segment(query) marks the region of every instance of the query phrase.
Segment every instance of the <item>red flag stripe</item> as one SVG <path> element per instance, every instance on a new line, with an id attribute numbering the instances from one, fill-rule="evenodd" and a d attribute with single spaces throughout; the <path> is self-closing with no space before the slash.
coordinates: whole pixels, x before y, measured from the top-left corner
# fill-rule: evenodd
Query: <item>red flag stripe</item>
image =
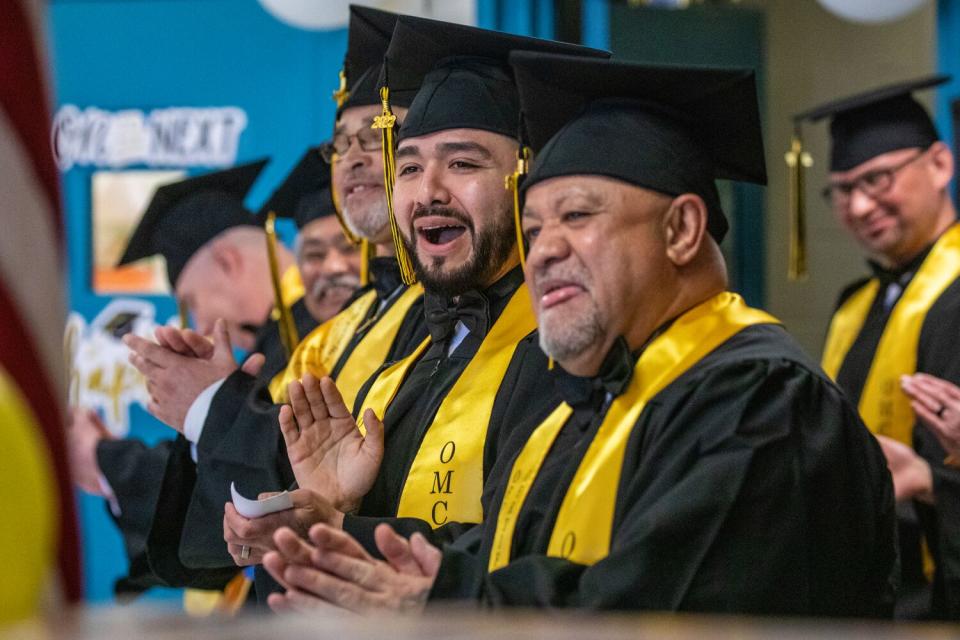
<path id="1" fill-rule="evenodd" d="M 59 212 L 59 179 L 55 165 L 52 161 L 49 141 L 50 119 L 47 104 L 48 97 L 43 86 L 44 73 L 37 52 L 35 37 L 36 30 L 30 17 L 20 0 L 0 0 L 0 61 L 0 106 L 6 113 L 32 160 L 32 167 L 48 201 L 52 226 L 55 230 L 58 244 L 63 240 L 63 227 Z"/>

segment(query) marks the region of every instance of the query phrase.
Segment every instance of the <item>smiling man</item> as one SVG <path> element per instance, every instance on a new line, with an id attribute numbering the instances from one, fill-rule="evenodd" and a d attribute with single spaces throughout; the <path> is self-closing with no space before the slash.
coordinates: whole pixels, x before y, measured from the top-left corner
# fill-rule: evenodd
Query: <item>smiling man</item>
<path id="1" fill-rule="evenodd" d="M 311 315 L 319 323 L 325 322 L 339 312 L 360 286 L 361 258 L 359 247 L 350 242 L 343 232 L 332 198 L 330 167 L 322 156 L 323 145 L 307 150 L 260 210 L 258 217 L 265 222 L 270 213 L 293 220 L 298 229 L 294 252 L 304 291 L 303 301 Z"/>
<path id="2" fill-rule="evenodd" d="M 823 357 L 824 368 L 857 405 L 864 420 L 882 444 L 893 476 L 898 502 L 902 579 L 897 616 L 960 619 L 960 471 L 924 421 L 938 426 L 952 398 L 946 383 L 960 384 L 960 358 L 956 358 L 956 341 L 960 331 L 960 227 L 948 188 L 954 175 L 954 158 L 926 111 L 910 94 L 943 83 L 949 78 L 936 76 L 877 89 L 819 107 L 796 117 L 813 120 L 831 117 L 830 181 L 824 191 L 839 221 L 867 254 L 872 275 L 845 288 L 830 326 Z M 931 581 L 928 570 L 931 558 L 936 568 Z"/>
<path id="3" fill-rule="evenodd" d="M 386 561 L 375 560 L 343 532 L 321 524 L 311 529 L 309 545 L 287 531 L 277 532 L 278 553 L 267 558 L 265 564 L 290 587 L 289 595 L 273 597 L 275 608 L 308 606 L 311 598 L 362 612 L 384 608 L 416 612 L 428 598 L 481 600 L 486 605 L 771 614 L 868 616 L 883 613 L 893 563 L 892 487 L 879 448 L 843 396 L 770 315 L 751 308 L 729 291 L 719 243 L 728 229 L 713 179 L 766 180 L 753 73 L 749 71 L 653 66 L 516 52 L 511 57 L 536 160 L 524 184 L 523 234 L 529 245 L 525 273 L 537 314 L 541 345 L 558 363 L 556 383 L 565 401 L 530 434 L 520 432 L 492 474 L 499 486 L 488 488 L 484 523 L 441 551 L 416 536 L 408 542 L 382 525 L 375 535 Z"/>
<path id="4" fill-rule="evenodd" d="M 382 519 L 391 519 L 397 527 L 450 539 L 482 519 L 481 491 L 503 440 L 525 419 L 533 419 L 557 402 L 554 394 L 537 391 L 548 364 L 530 334 L 535 326 L 519 263 L 513 219 L 513 195 L 504 185 L 517 166 L 518 97 L 505 60 L 512 49 L 530 49 L 600 56 L 604 52 L 403 15 L 398 21 L 387 54 L 389 88 L 420 86 L 399 132 L 393 196 L 399 256 L 408 256 L 425 292 L 425 320 L 431 335 L 410 356 L 379 371 L 362 390 L 354 406 L 366 433 L 366 438 L 332 381 L 308 379 L 291 385 L 292 409 L 285 409 L 280 418 L 299 492 L 294 492 L 294 512 L 248 521 L 228 511 L 224 526 L 233 551 L 252 546 L 260 554 L 274 548 L 272 533 L 282 524 L 304 533 L 313 522 L 323 521 L 344 527 L 374 549 L 373 530 Z"/>

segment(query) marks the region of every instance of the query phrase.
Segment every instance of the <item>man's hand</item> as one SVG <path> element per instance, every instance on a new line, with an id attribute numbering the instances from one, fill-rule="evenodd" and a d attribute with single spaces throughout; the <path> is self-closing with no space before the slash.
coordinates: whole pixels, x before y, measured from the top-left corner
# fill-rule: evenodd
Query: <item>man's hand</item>
<path id="1" fill-rule="evenodd" d="M 169 326 L 160 326 L 155 331 L 155 336 L 158 344 L 174 352 L 184 356 L 208 359 L 212 357 L 215 349 L 212 341 L 189 328 L 185 329 Z"/>
<path id="2" fill-rule="evenodd" d="M 383 426 L 371 409 L 364 414 L 367 436 L 363 436 L 332 379 L 325 377 L 319 381 L 308 373 L 301 382 L 293 381 L 288 386 L 288 397 L 291 403 L 281 408 L 279 422 L 295 477 L 300 487 L 311 489 L 328 500 L 334 507 L 345 513 L 355 510 L 376 479 L 383 456 Z"/>
<path id="3" fill-rule="evenodd" d="M 186 413 L 199 394 L 211 384 L 227 376 L 237 369 L 225 324 L 222 320 L 218 320 L 214 329 L 213 352 L 207 357 L 186 356 L 173 350 L 131 334 L 124 336 L 123 341 L 131 349 L 130 362 L 145 376 L 151 400 L 147 407 L 150 413 L 182 434 Z"/>
<path id="4" fill-rule="evenodd" d="M 948 455 L 960 462 L 960 388 L 948 381 L 926 374 L 918 373 L 912 376 L 902 376 L 901 387 L 911 400 L 911 405 L 918 416 L 934 434 Z"/>
<path id="5" fill-rule="evenodd" d="M 885 436 L 877 437 L 887 461 L 893 479 L 896 501 L 914 499 L 929 503 L 934 503 L 932 474 L 929 464 L 910 447 L 898 441 Z"/>
<path id="6" fill-rule="evenodd" d="M 229 552 L 238 566 L 261 565 L 264 554 L 275 549 L 273 537 L 277 530 L 286 527 L 305 537 L 313 524 L 326 523 L 338 528 L 342 526 L 343 514 L 335 509 L 323 498 L 307 489 L 301 488 L 290 492 L 293 508 L 271 514 L 258 518 L 247 518 L 239 514 L 232 503 L 226 503 L 223 523 L 224 537 Z M 243 557 L 243 547 L 248 547 L 247 557 Z M 260 494 L 260 500 L 273 494 Z"/>
<path id="7" fill-rule="evenodd" d="M 388 562 L 373 559 L 354 539 L 344 532 L 324 525 L 316 525 L 310 529 L 310 545 L 288 529 L 279 530 L 275 536 L 277 551 L 267 554 L 263 565 L 288 591 L 284 594 L 271 594 L 267 603 L 276 611 L 296 610 L 301 611 L 332 605 L 358 613 L 365 613 L 384 609 L 398 612 L 415 613 L 422 611 L 439 569 L 441 553 L 417 533 L 408 541 L 397 534 L 387 525 L 381 525 L 375 532 L 378 547 Z"/>
<path id="8" fill-rule="evenodd" d="M 102 440 L 114 439 L 96 412 L 90 409 L 74 407 L 71 412 L 71 420 L 68 430 L 68 440 L 71 469 L 74 482 L 84 491 L 94 495 L 103 496 L 103 492 L 100 482 L 100 471 L 97 461 L 96 451 L 98 443 Z"/>

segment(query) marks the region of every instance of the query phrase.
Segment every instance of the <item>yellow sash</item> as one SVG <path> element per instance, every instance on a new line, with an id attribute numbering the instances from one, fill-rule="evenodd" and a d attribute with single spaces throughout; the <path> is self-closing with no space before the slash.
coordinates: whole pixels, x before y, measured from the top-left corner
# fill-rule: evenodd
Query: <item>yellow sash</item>
<path id="1" fill-rule="evenodd" d="M 960 276 L 960 224 L 955 224 L 939 238 L 895 305 L 882 334 L 871 364 L 859 403 L 859 412 L 865 423 L 873 433 L 887 436 L 911 446 L 915 416 L 908 397 L 901 391 L 899 381 L 901 376 L 915 373 L 920 334 L 926 314 L 946 288 Z M 835 314 L 831 322 L 822 361 L 824 370 L 835 379 L 848 352 L 860 331 L 879 288 L 878 279 L 872 279 L 845 302 Z"/>
<path id="2" fill-rule="evenodd" d="M 301 278 L 300 271 L 296 265 L 291 265 L 283 274 L 280 285 L 283 305 L 290 307 L 305 295 L 305 288 Z"/>
<path id="3" fill-rule="evenodd" d="M 522 285 L 513 295 L 503 312 L 485 337 L 477 352 L 442 402 L 433 421 L 425 435 L 405 480 L 397 512 L 398 517 L 416 517 L 429 523 L 435 528 L 449 521 L 476 523 L 482 520 L 483 453 L 487 430 L 495 398 L 518 343 L 536 328 L 526 285 Z M 359 416 L 369 407 L 382 419 L 401 385 L 413 367 L 431 344 L 428 337 L 414 353 L 385 370 L 371 388 Z"/>
<path id="4" fill-rule="evenodd" d="M 548 556 L 565 558 L 583 564 L 593 564 L 608 554 L 612 533 L 615 504 L 627 441 L 648 401 L 711 352 L 741 330 L 751 325 L 778 322 L 775 318 L 764 312 L 748 307 L 737 294 L 724 292 L 695 307 L 680 317 L 663 333 L 656 337 L 642 353 L 626 391 L 614 399 L 575 474 L 560 507 L 547 550 Z M 488 567 L 491 572 L 506 565 L 510 560 L 516 521 L 531 486 L 556 437 L 572 413 L 572 408 L 564 403 L 557 408 L 534 432 L 515 461 L 501 505 Z"/>
<path id="5" fill-rule="evenodd" d="M 278 403 L 286 402 L 286 388 L 291 381 L 299 380 L 308 372 L 318 378 L 330 374 L 349 343 L 377 301 L 376 291 L 371 290 L 360 297 L 338 314 L 312 331 L 298 346 L 284 371 L 274 377 L 269 386 L 271 397 Z M 351 407 L 362 384 L 384 361 L 404 318 L 412 305 L 422 294 L 422 287 L 408 287 L 383 315 L 356 347 L 339 373 L 337 383 L 347 405 Z"/>
<path id="6" fill-rule="evenodd" d="M 282 275 L 280 283 L 280 290 L 282 303 L 289 309 L 305 295 L 305 289 L 299 269 L 296 265 L 291 265 Z M 270 313 L 271 320 L 279 321 L 281 316 L 279 309 L 275 304 Z"/>

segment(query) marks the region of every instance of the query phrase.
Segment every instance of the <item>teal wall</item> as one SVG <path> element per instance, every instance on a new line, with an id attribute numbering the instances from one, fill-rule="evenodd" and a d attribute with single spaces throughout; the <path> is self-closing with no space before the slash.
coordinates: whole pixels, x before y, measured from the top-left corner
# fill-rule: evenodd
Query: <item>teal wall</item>
<path id="1" fill-rule="evenodd" d="M 324 139 L 331 132 L 334 107 L 331 97 L 346 43 L 346 31 L 310 32 L 285 25 L 266 12 L 256 0 L 52 0 L 49 27 L 54 66 L 53 84 L 57 103 L 109 110 L 228 106 L 242 107 L 249 122 L 240 137 L 237 163 L 269 155 L 272 159 L 251 192 L 247 205 L 256 209 L 307 147 Z M 62 175 L 68 245 L 70 307 L 90 321 L 112 298 L 91 291 L 90 179 L 97 166 L 75 166 Z M 110 599 L 113 583 L 126 569 L 120 538 L 106 513 L 102 499 L 79 496 L 87 598 L 94 603 Z M 173 434 L 135 405 L 131 433 L 150 442 Z M 145 297 L 154 304 L 161 324 L 176 311 L 169 297 Z M 191 172 L 208 171 L 210 167 L 186 167 Z M 178 597 L 177 593 L 157 593 L 161 597 Z"/>

